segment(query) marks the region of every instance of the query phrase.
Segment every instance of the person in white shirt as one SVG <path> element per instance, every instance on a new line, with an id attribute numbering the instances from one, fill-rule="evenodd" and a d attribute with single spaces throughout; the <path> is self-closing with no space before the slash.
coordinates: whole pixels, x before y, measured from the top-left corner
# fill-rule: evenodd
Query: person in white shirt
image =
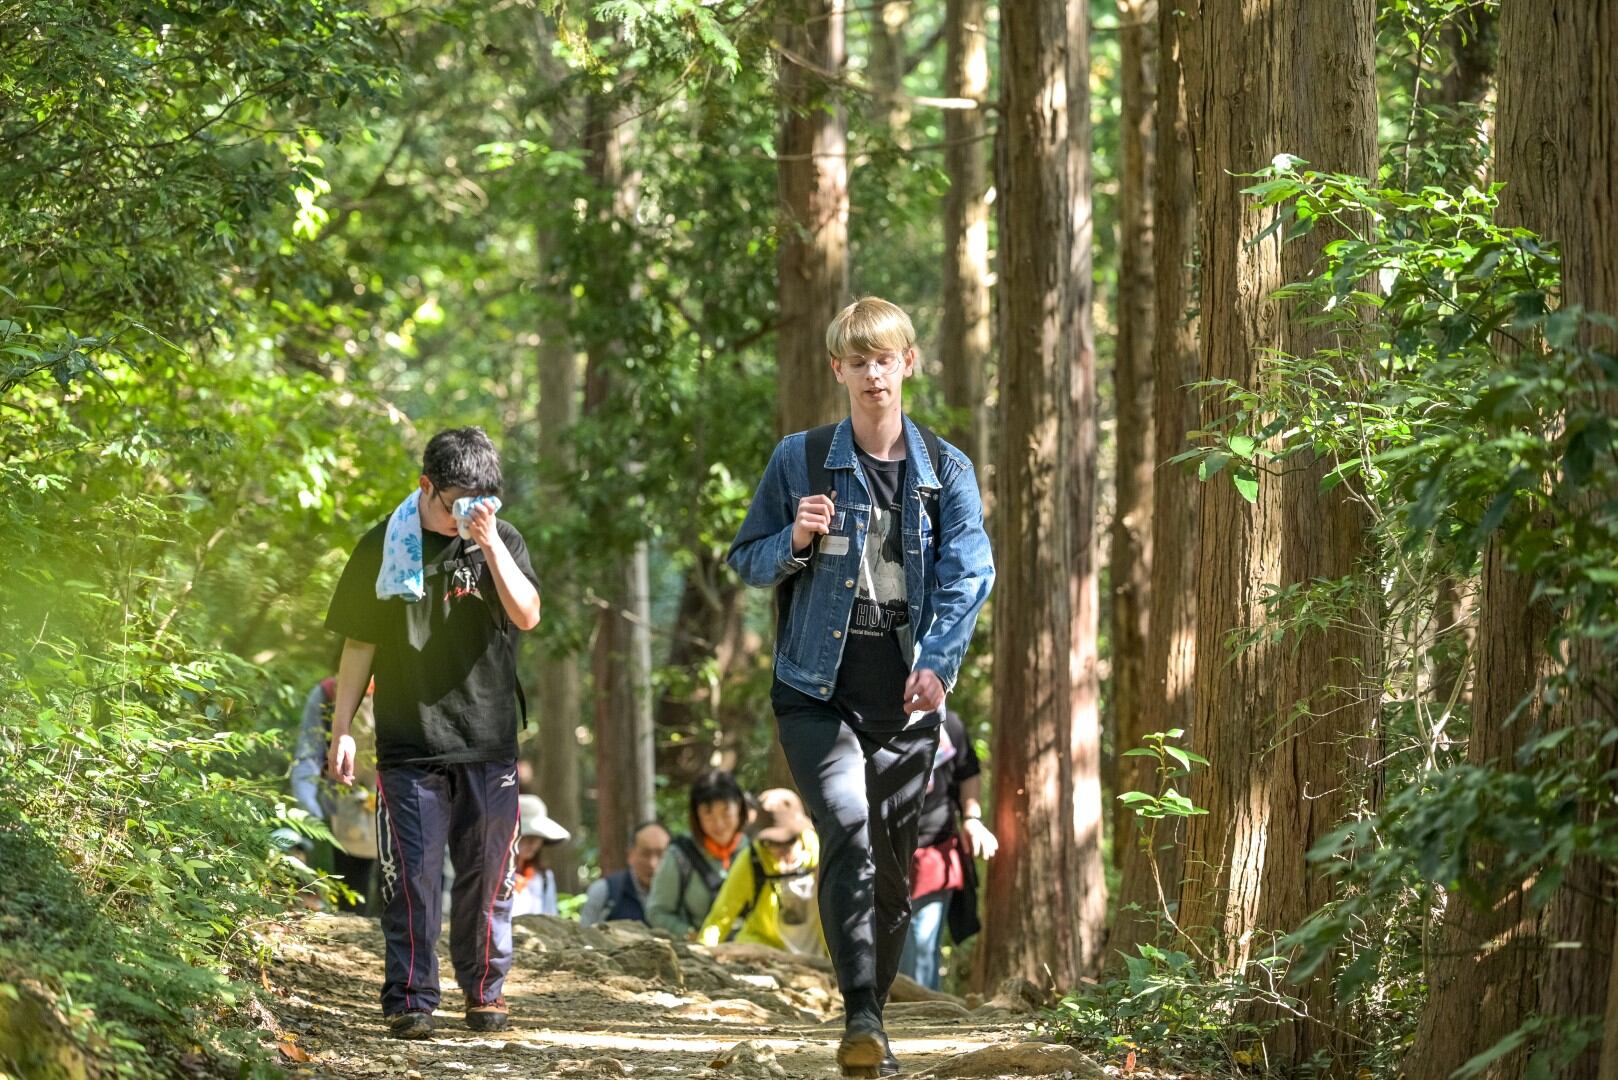
<path id="1" fill-rule="evenodd" d="M 570 837 L 568 830 L 549 817 L 545 803 L 539 796 L 526 794 L 519 797 L 519 838 L 517 844 L 515 888 L 511 913 L 513 917 L 539 914 L 557 916 L 557 887 L 554 872 L 544 865 L 544 850 L 548 845 L 566 842 Z"/>

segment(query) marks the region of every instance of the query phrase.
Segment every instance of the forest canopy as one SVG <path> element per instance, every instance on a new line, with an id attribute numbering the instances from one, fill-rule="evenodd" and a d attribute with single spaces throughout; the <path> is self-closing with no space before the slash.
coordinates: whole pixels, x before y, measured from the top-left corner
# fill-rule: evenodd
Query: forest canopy
<path id="1" fill-rule="evenodd" d="M 947 953 L 947 987 L 985 996 L 1018 977 L 1045 995 L 1039 1030 L 1100 1060 L 1204 1076 L 1618 1077 L 1618 664 L 1618 0 L 1014 0 L 608 0 L 604 2 L 39 0 L 0 6 L 0 547 L 0 875 L 0 1072 L 78 1056 L 126 1076 L 271 1070 L 275 1049 L 254 1032 L 270 999 L 271 929 L 343 893 L 286 838 L 332 839 L 289 795 L 288 772 L 304 696 L 336 667 L 325 610 L 353 545 L 415 486 L 424 442 L 440 429 L 480 424 L 504 457 L 506 517 L 527 537 L 545 612 L 519 657 L 535 786 L 574 839 L 555 865 L 564 894 L 624 865 L 634 825 L 683 821 L 692 780 L 722 766 L 755 791 L 785 779 L 770 702 L 774 608 L 724 563 L 776 440 L 847 413 L 826 363 L 825 324 L 855 297 L 884 296 L 912 316 L 922 357 L 905 409 L 975 461 L 999 577 L 950 700 L 985 761 L 986 818 L 1002 847 L 979 871 L 988 926 Z"/>

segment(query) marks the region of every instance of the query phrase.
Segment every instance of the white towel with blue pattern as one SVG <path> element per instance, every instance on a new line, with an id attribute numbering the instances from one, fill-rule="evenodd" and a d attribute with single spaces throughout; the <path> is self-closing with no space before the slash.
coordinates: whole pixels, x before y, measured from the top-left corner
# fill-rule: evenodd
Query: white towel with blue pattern
<path id="1" fill-rule="evenodd" d="M 376 596 L 382 600 L 398 597 L 410 602 L 420 601 L 425 595 L 424 564 L 419 500 L 422 494 L 419 489 L 413 492 L 391 513 L 385 533 L 381 565 L 376 584 Z M 467 520 L 474 507 L 489 502 L 497 513 L 502 503 L 496 496 L 470 496 L 457 499 L 451 510 L 462 539 L 471 539 Z"/>
<path id="2" fill-rule="evenodd" d="M 420 601 L 425 595 L 425 585 L 422 542 L 422 531 L 419 507 L 420 489 L 412 491 L 391 514 L 385 532 L 381 564 L 376 584 L 377 599 L 402 598 L 409 602 Z"/>

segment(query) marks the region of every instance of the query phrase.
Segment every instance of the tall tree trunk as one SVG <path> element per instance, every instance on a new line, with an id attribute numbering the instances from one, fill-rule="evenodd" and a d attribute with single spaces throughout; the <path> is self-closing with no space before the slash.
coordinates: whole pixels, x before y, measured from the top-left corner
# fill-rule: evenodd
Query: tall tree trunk
<path id="1" fill-rule="evenodd" d="M 1107 899 L 1102 845 L 1105 813 L 1103 809 L 1099 653 L 1100 534 L 1097 527 L 1100 426 L 1092 311 L 1094 296 L 1089 15 L 1087 4 L 1066 4 L 1067 206 L 1071 232 L 1067 248 L 1068 273 L 1063 283 L 1063 362 L 1067 366 L 1070 430 L 1062 433 L 1064 447 L 1071 455 L 1067 475 L 1072 600 L 1069 612 L 1070 731 L 1067 740 L 1072 794 L 1056 812 L 1070 830 L 1064 870 L 1072 892 L 1073 937 L 1085 976 L 1099 970 L 1104 946 Z"/>
<path id="2" fill-rule="evenodd" d="M 649 616 L 646 543 L 642 541 L 604 584 L 606 601 L 598 617 L 592 664 L 596 749 L 595 785 L 599 855 L 602 870 L 608 874 L 626 866 L 629 831 L 652 813 L 655 787 L 650 677 Z M 585 136 L 587 171 L 595 185 L 596 221 L 627 240 L 638 197 L 638 178 L 627 170 L 625 161 L 632 134 L 623 107 L 613 98 L 594 96 L 588 100 Z M 593 413 L 607 404 L 623 344 L 606 335 L 590 342 L 584 406 Z M 628 305 L 633 295 L 618 298 Z M 592 23 L 597 36 L 605 31 Z"/>
<path id="3" fill-rule="evenodd" d="M 785 50 L 778 60 L 778 94 L 782 112 L 778 172 L 781 212 L 778 256 L 777 429 L 782 436 L 834 421 L 847 414 L 847 397 L 829 370 L 824 331 L 849 297 L 847 113 L 821 72 L 841 74 L 845 61 L 845 0 L 782 0 L 778 31 Z M 772 731 L 772 750 L 766 781 L 772 786 L 793 787 L 786 759 Z"/>
<path id="4" fill-rule="evenodd" d="M 1152 553 L 1149 625 L 1141 700 L 1141 732 L 1192 730 L 1195 657 L 1197 523 L 1202 489 L 1187 469 L 1166 463 L 1185 448 L 1188 433 L 1201 425 L 1193 385 L 1199 376 L 1194 267 L 1196 212 L 1193 164 L 1186 115 L 1186 91 L 1181 58 L 1183 34 L 1190 32 L 1184 11 L 1166 2 L 1157 11 L 1157 85 L 1153 206 L 1153 327 L 1152 343 L 1154 436 L 1151 525 Z M 1133 821 L 1120 824 L 1115 842 L 1121 873 L 1117 914 L 1108 947 L 1113 956 L 1134 954 L 1139 943 L 1151 941 L 1164 904 L 1177 904 L 1180 869 L 1179 829 L 1166 819 L 1150 835 L 1137 829 Z M 1157 780 L 1146 758 L 1120 758 L 1118 790 L 1153 790 Z M 1156 868 L 1141 845 L 1149 835 Z"/>
<path id="5" fill-rule="evenodd" d="M 1151 587 L 1154 422 L 1153 417 L 1153 232 L 1152 209 L 1155 96 L 1155 0 L 1118 0 L 1122 108 L 1116 351 L 1114 364 L 1115 438 L 1116 455 L 1114 512 L 1108 561 L 1110 586 L 1111 707 L 1115 737 L 1113 774 L 1118 792 L 1149 786 L 1151 769 L 1141 767 L 1147 759 L 1122 757 L 1123 752 L 1139 745 L 1145 732 L 1143 703 Z M 1131 847 L 1134 817 L 1125 804 L 1113 803 L 1113 850 L 1121 867 Z"/>
<path id="6" fill-rule="evenodd" d="M 939 346 L 939 356 L 945 400 L 960 421 L 946 432 L 948 439 L 964 450 L 976 465 L 981 486 L 991 488 L 987 371 L 991 349 L 990 299 L 988 283 L 989 237 L 985 111 L 982 107 L 973 110 L 955 109 L 944 111 L 945 167 L 950 183 L 944 206 L 944 293 Z M 948 0 L 946 14 L 946 96 L 970 99 L 986 106 L 989 76 L 986 29 L 986 0 Z"/>
<path id="7" fill-rule="evenodd" d="M 1560 245 L 1563 269 L 1562 304 L 1618 313 L 1618 66 L 1618 3 L 1613 0 L 1506 0 L 1501 6 L 1496 174 L 1505 185 L 1498 214 L 1504 224 L 1525 226 Z M 1437 1078 L 1493 1044 L 1532 1014 L 1572 1018 L 1607 1012 L 1607 1031 L 1618 1032 L 1618 1001 L 1610 1000 L 1615 928 L 1612 894 L 1598 864 L 1584 859 L 1567 868 L 1564 881 L 1540 912 L 1527 905 L 1527 882 L 1484 910 L 1452 897 L 1441 928 L 1430 994 L 1406 1068 L 1413 1078 Z M 1491 543 L 1485 557 L 1477 632 L 1473 725 L 1466 760 L 1510 770 L 1520 742 L 1542 725 L 1561 726 L 1593 717 L 1596 703 L 1574 694 L 1552 709 L 1541 694 L 1556 665 L 1546 646 L 1557 613 L 1534 594 L 1533 581 L 1511 569 L 1499 544 Z M 1565 1076 L 1618 1075 L 1618 1048 L 1609 1041 L 1571 1066 Z M 1520 1051 L 1494 1062 L 1485 1076 L 1502 1079 L 1522 1075 L 1526 1055 Z M 1570 659 L 1588 671 L 1606 671 L 1611 659 L 1575 649 Z M 1612 753 L 1580 744 L 1577 753 Z"/>
<path id="8" fill-rule="evenodd" d="M 1093 522 L 1094 448 L 1093 356 L 1088 350 L 1089 253 L 1086 11 L 1058 0 L 1029 0 L 1001 9 L 1003 175 L 1000 180 L 1003 365 L 1001 407 L 1003 461 L 997 475 L 1000 580 L 994 629 L 996 670 L 1018 674 L 998 681 L 994 702 L 994 822 L 1002 849 L 989 868 L 986 904 L 992 913 L 975 958 L 974 976 L 981 987 L 1013 974 L 1069 987 L 1094 968 L 1100 953 L 1105 897 L 1102 883 L 1094 652 L 1095 586 Z"/>
<path id="9" fill-rule="evenodd" d="M 575 839 L 547 857 L 562 890 L 577 892 L 582 817 L 580 763 L 576 730 L 583 719 L 579 657 L 563 650 L 556 638 L 547 635 L 538 666 L 538 679 L 533 699 L 541 736 L 529 746 L 539 793 L 547 802 L 548 815 L 568 829 Z M 537 362 L 540 388 L 538 457 L 542 476 L 560 476 L 571 467 L 572 457 L 568 434 L 577 417 L 580 380 L 577 357 L 559 312 L 549 310 L 540 322 Z M 546 578 L 544 601 L 550 612 L 571 611 L 576 607 L 576 582 Z M 540 505 L 562 505 L 566 496 L 561 484 L 552 479 L 542 485 Z M 557 305 L 565 302 L 559 290 L 549 289 L 543 299 Z M 542 259 L 550 244 L 542 231 L 537 242 Z M 550 278 L 542 266 L 541 279 Z"/>
<path id="10" fill-rule="evenodd" d="M 870 63 L 871 81 L 881 108 L 883 122 L 892 137 L 903 146 L 904 130 L 910 119 L 910 107 L 903 93 L 903 81 L 908 67 L 905 30 L 911 16 L 912 0 L 882 0 L 868 9 L 873 19 Z"/>
<path id="11" fill-rule="evenodd" d="M 778 175 L 781 207 L 778 265 L 777 429 L 783 435 L 832 421 L 846 413 L 846 397 L 830 373 L 824 344 L 826 327 L 846 300 L 848 289 L 848 211 L 846 114 L 827 81 L 816 71 L 841 73 L 845 59 L 845 0 L 791 0 L 784 4 L 779 30 L 786 54 L 779 58 L 779 95 L 782 112 Z"/>
<path id="12" fill-rule="evenodd" d="M 1352 574 L 1365 546 L 1365 516 L 1345 490 L 1322 494 L 1318 484 L 1331 462 L 1305 463 L 1282 480 L 1264 479 L 1250 504 L 1227 481 L 1212 482 L 1204 493 L 1200 533 L 1195 748 L 1214 763 L 1193 783 L 1193 799 L 1210 812 L 1189 823 L 1182 923 L 1214 934 L 1216 955 L 1235 967 L 1251 957 L 1255 931 L 1288 931 L 1330 896 L 1325 881 L 1306 864 L 1305 854 L 1340 818 L 1348 803 L 1348 753 L 1362 751 L 1375 699 L 1360 690 L 1369 637 L 1357 629 L 1311 632 L 1289 642 L 1261 641 L 1231 658 L 1223 640 L 1230 631 L 1256 628 L 1265 621 L 1264 587 Z M 1279 233 L 1254 245 L 1269 216 L 1240 194 L 1248 175 L 1286 151 L 1320 168 L 1371 176 L 1375 163 L 1374 16 L 1372 0 L 1344 0 L 1330 5 L 1284 0 L 1260 6 L 1241 0 L 1201 0 L 1198 42 L 1188 53 L 1203 255 L 1201 320 L 1207 376 L 1259 390 L 1272 351 L 1306 356 L 1325 343 L 1288 304 L 1271 299 L 1275 288 L 1309 274 L 1332 233 L 1325 228 L 1283 245 Z M 1322 1026 L 1282 1024 L 1269 1060 L 1298 1063 L 1329 1042 Z M 1329 1021 L 1329 983 L 1319 978 L 1307 992 L 1312 1017 Z"/>

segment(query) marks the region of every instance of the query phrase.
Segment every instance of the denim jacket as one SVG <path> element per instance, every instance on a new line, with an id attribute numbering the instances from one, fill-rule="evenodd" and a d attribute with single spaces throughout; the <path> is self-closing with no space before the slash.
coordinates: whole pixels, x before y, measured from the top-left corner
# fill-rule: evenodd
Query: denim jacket
<path id="1" fill-rule="evenodd" d="M 794 574 L 807 575 L 794 584 L 791 607 L 775 651 L 774 673 L 783 683 L 823 701 L 833 693 L 854 601 L 872 500 L 856 455 L 851 420 L 844 419 L 836 429 L 825 464 L 837 492 L 831 534 L 849 537 L 845 555 L 827 555 L 816 549 L 805 560 L 793 556 L 791 533 L 799 499 L 810 494 L 803 433 L 792 434 L 778 443 L 726 559 L 747 584 L 772 588 Z M 959 449 L 940 439 L 940 466 L 936 476 L 917 426 L 906 416 L 904 424 L 908 461 L 902 516 L 905 573 L 910 625 L 916 629 L 912 670 L 932 669 L 949 691 L 953 689 L 980 610 L 991 589 L 995 574 L 973 465 Z M 937 534 L 922 500 L 937 496 Z"/>

